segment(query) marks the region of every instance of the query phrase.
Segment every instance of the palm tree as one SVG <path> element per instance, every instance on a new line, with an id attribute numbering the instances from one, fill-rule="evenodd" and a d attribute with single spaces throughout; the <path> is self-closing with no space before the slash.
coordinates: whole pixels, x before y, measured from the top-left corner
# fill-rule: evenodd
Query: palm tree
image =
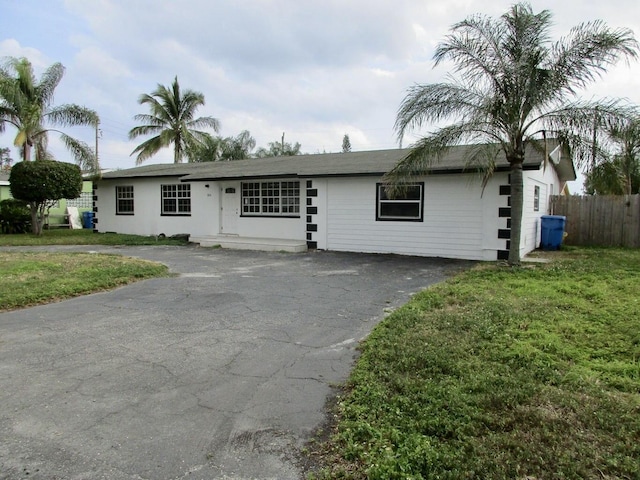
<path id="1" fill-rule="evenodd" d="M 256 141 L 254 137 L 253 138 L 248 130 L 244 130 L 235 137 L 228 137 L 223 139 L 221 160 L 237 160 L 250 158 L 251 152 L 256 147 Z"/>
<path id="2" fill-rule="evenodd" d="M 256 141 L 251 135 L 249 131 L 245 130 L 236 136 L 226 137 L 207 135 L 198 143 L 192 146 L 187 153 L 190 162 L 200 162 L 223 161 L 246 159 L 250 158 L 251 152 L 256 145 Z"/>
<path id="3" fill-rule="evenodd" d="M 156 90 L 150 94 L 142 94 L 138 100 L 139 105 L 148 104 L 150 109 L 150 114 L 137 114 L 134 119 L 144 124 L 130 129 L 129 138 L 133 139 L 139 136 L 152 134 L 156 135 L 142 143 L 134 149 L 131 155 L 137 154 L 136 165 L 140 164 L 157 153 L 161 149 L 173 144 L 174 148 L 174 163 L 181 163 L 184 157 L 198 144 L 206 141 L 208 133 L 194 129 L 206 127 L 218 132 L 220 124 L 218 119 L 209 116 L 205 117 L 194 118 L 197 108 L 205 104 L 204 94 L 188 89 L 181 92 L 177 76 L 169 88 L 158 84 Z"/>
<path id="4" fill-rule="evenodd" d="M 605 157 L 604 161 L 592 167 L 587 174 L 585 185 L 587 193 L 622 195 L 630 195 L 638 192 L 640 188 L 640 118 L 635 118 L 620 125 L 609 126 L 607 133 L 609 141 L 616 145 L 615 153 L 611 156 Z"/>
<path id="5" fill-rule="evenodd" d="M 63 127 L 87 125 L 96 127 L 100 119 L 95 111 L 73 104 L 67 104 L 56 107 L 52 106 L 54 92 L 64 74 L 64 67 L 59 63 L 52 64 L 42 75 L 40 81 L 36 80 L 31 63 L 25 58 L 9 58 L 5 66 L 0 69 L 0 133 L 4 130 L 6 124 L 12 125 L 17 131 L 14 143 L 21 151 L 23 161 L 30 161 L 32 149 L 35 149 L 35 160 L 53 159 L 47 148 L 49 131 L 59 133 L 62 141 L 71 153 L 78 164 L 85 170 L 98 171 L 97 157 L 94 152 L 87 144 L 53 128 L 57 126 Z"/>
<path id="6" fill-rule="evenodd" d="M 261 158 L 267 157 L 290 156 L 300 155 L 301 151 L 301 145 L 298 141 L 293 144 L 284 141 L 284 133 L 281 141 L 269 142 L 268 144 L 268 148 L 260 147 L 256 152 L 256 157 Z"/>
<path id="7" fill-rule="evenodd" d="M 386 179 L 392 192 L 414 175 L 425 174 L 450 146 L 465 143 L 474 143 L 501 150 L 510 164 L 511 176 L 511 221 L 509 265 L 520 264 L 520 246 L 523 193 L 522 167 L 527 144 L 537 147 L 536 138 L 554 136 L 570 148 L 578 161 L 582 162 L 590 152 L 593 120 L 597 116 L 611 123 L 622 115 L 633 115 L 633 109 L 614 100 L 582 101 L 576 97 L 578 91 L 601 76 L 609 66 L 621 59 L 638 58 L 638 44 L 630 29 L 611 30 L 601 20 L 582 24 L 573 28 L 568 35 L 556 42 L 550 41 L 551 14 L 547 9 L 535 14 L 528 3 L 518 3 L 498 19 L 476 15 L 454 25 L 445 40 L 437 46 L 434 56 L 435 66 L 450 59 L 459 78 L 452 77 L 450 82 L 410 87 L 399 109 L 395 126 L 400 142 L 408 131 L 422 127 L 425 123 L 453 119 L 454 123 L 438 129 L 417 141 L 404 159 L 386 175 Z M 480 161 L 488 150 L 477 154 L 470 162 Z"/>

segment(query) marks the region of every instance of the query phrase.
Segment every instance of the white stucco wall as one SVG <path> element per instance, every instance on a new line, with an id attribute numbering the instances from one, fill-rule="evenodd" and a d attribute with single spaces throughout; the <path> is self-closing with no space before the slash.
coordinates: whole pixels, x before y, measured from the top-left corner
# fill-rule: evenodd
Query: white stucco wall
<path id="1" fill-rule="evenodd" d="M 161 216 L 161 184 L 179 184 L 179 179 L 171 177 L 156 177 L 152 178 L 102 180 L 98 182 L 96 206 L 98 210 L 95 215 L 98 221 L 95 226 L 99 232 L 108 232 L 127 233 L 141 235 L 153 235 L 164 234 L 168 236 L 181 233 L 188 233 L 192 235 L 209 235 L 217 233 L 217 229 L 219 213 L 218 194 L 210 188 L 206 188 L 204 183 L 191 183 L 191 214 L 187 216 Z M 125 186 L 131 184 L 134 188 L 134 215 L 116 215 L 116 186 Z"/>
<path id="2" fill-rule="evenodd" d="M 424 195 L 424 217 L 422 222 L 404 221 L 376 221 L 376 184 L 381 179 L 370 177 L 340 178 L 326 178 L 326 189 L 320 182 L 314 181 L 314 187 L 318 184 L 318 207 L 326 204 L 325 217 L 318 221 L 318 247 L 331 250 L 380 253 L 392 253 L 427 256 L 484 260 L 495 260 L 499 243 L 497 237 L 498 223 L 498 187 L 501 179 L 496 177 L 490 181 L 483 195 L 480 180 L 473 175 L 431 175 L 419 180 L 425 182 Z M 319 208 L 318 216 L 323 217 Z"/>
<path id="3" fill-rule="evenodd" d="M 221 231 L 222 216 L 221 207 L 224 190 L 229 187 L 236 189 L 236 211 L 240 213 L 240 182 L 217 182 L 211 181 L 191 183 L 191 216 L 161 216 L 161 185 L 179 183 L 178 179 L 169 177 L 156 177 L 152 178 L 101 180 L 96 191 L 98 211 L 96 215 L 98 222 L 96 226 L 99 232 L 112 232 L 148 235 L 187 233 L 196 236 L 217 235 L 225 232 Z M 280 238 L 305 240 L 304 212 L 303 210 L 298 218 L 261 217 L 246 217 L 239 215 L 233 234 L 246 237 Z M 116 215 L 116 189 L 118 186 L 133 185 L 135 207 L 134 215 Z M 304 188 L 301 187 L 301 208 L 304 210 Z"/>

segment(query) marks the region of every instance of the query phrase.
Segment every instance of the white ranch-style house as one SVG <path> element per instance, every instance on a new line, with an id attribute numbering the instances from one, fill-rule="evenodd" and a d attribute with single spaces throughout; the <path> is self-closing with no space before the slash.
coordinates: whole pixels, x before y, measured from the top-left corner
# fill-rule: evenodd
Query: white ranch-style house
<path id="1" fill-rule="evenodd" d="M 308 249 L 397 254 L 479 260 L 507 259 L 510 231 L 510 204 L 509 167 L 504 156 L 498 157 L 494 174 L 483 189 L 480 175 L 468 168 L 466 160 L 473 146 L 453 147 L 427 174 L 414 180 L 401 198 L 387 198 L 382 181 L 383 175 L 394 167 L 408 152 L 402 149 L 278 157 L 222 162 L 150 165 L 107 173 L 94 184 L 94 218 L 96 231 L 149 235 L 189 234 L 191 241 L 206 246 L 219 245 L 223 247 L 299 251 Z M 549 196 L 562 193 L 566 182 L 577 178 L 572 160 L 556 143 L 549 150 L 549 162 L 544 162 L 544 154 L 533 148 L 527 150 L 523 173 L 524 181 L 523 227 L 520 251 L 523 256 L 540 245 L 540 217 L 548 213 Z"/>

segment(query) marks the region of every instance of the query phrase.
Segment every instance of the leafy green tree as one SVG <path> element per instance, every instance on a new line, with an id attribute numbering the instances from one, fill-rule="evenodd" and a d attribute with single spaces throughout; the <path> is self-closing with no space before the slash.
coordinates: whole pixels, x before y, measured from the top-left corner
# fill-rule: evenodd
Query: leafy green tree
<path id="1" fill-rule="evenodd" d="M 140 164 L 156 154 L 160 150 L 173 144 L 174 152 L 174 163 L 182 163 L 184 157 L 195 150 L 198 144 L 209 141 L 210 134 L 196 129 L 203 128 L 210 128 L 218 132 L 220 125 L 219 120 L 210 116 L 195 118 L 196 110 L 205 104 L 204 94 L 188 89 L 181 91 L 177 76 L 169 87 L 158 84 L 156 89 L 150 94 L 142 94 L 137 101 L 141 105 L 149 105 L 150 114 L 137 114 L 134 119 L 144 124 L 133 128 L 129 131 L 129 138 L 134 139 L 140 136 L 149 135 L 154 135 L 135 148 L 131 155 L 137 154 L 136 165 Z"/>
<path id="2" fill-rule="evenodd" d="M 453 145 L 471 143 L 487 145 L 487 150 L 480 149 L 470 163 L 484 160 L 489 172 L 492 160 L 487 161 L 487 153 L 497 145 L 511 165 L 511 223 L 509 265 L 519 265 L 523 195 L 522 167 L 527 144 L 540 147 L 535 140 L 545 136 L 558 138 L 571 149 L 579 163 L 590 153 L 593 119 L 597 115 L 611 123 L 622 115 L 633 115 L 633 109 L 616 100 L 596 101 L 582 101 L 577 98 L 577 92 L 600 77 L 608 67 L 621 59 L 635 59 L 638 55 L 638 44 L 630 29 L 611 30 L 601 21 L 583 23 L 573 28 L 567 36 L 555 42 L 551 42 L 552 15 L 547 9 L 535 14 L 528 3 L 517 3 L 499 18 L 476 15 L 454 25 L 445 40 L 437 46 L 434 56 L 435 66 L 449 59 L 459 77 L 452 76 L 450 82 L 410 87 L 399 109 L 395 126 L 400 142 L 409 131 L 423 127 L 427 123 L 452 119 L 453 123 L 438 129 L 417 141 L 403 160 L 387 174 L 386 180 L 392 193 L 413 176 L 424 174 Z"/>
<path id="3" fill-rule="evenodd" d="M 281 141 L 270 142 L 268 145 L 268 148 L 263 147 L 259 148 L 256 152 L 256 157 L 261 158 L 266 157 L 289 156 L 293 156 L 301 154 L 301 144 L 297 142 L 294 144 L 289 143 L 284 141 L 284 133 Z"/>
<path id="4" fill-rule="evenodd" d="M 342 153 L 346 153 L 351 152 L 351 143 L 348 134 L 345 134 L 343 138 L 342 145 Z"/>
<path id="5" fill-rule="evenodd" d="M 640 192 L 640 117 L 619 125 L 614 125 L 608 129 L 608 138 L 614 145 L 615 153 L 590 169 L 585 180 L 585 189 L 587 193 L 606 195 L 630 195 Z"/>
<path id="6" fill-rule="evenodd" d="M 9 58 L 5 65 L 0 68 L 0 133 L 9 123 L 18 131 L 13 143 L 21 149 L 22 160 L 31 161 L 32 149 L 35 149 L 35 160 L 45 160 L 53 158 L 47 148 L 49 132 L 56 132 L 75 160 L 86 171 L 99 171 L 99 166 L 95 153 L 86 143 L 72 137 L 55 128 L 87 125 L 96 127 L 100 119 L 95 111 L 73 104 L 57 106 L 52 105 L 54 93 L 64 74 L 64 67 L 59 63 L 53 64 L 44 72 L 39 81 L 35 77 L 31 63 L 25 58 Z"/>
<path id="7" fill-rule="evenodd" d="M 34 162 L 22 161 L 13 166 L 9 178 L 11 194 L 14 198 L 25 201 L 30 208 L 32 233 L 40 236 L 45 216 L 51 207 L 60 199 L 71 199 L 79 197 L 82 191 L 82 176 L 80 168 L 76 165 L 49 160 L 39 160 Z"/>

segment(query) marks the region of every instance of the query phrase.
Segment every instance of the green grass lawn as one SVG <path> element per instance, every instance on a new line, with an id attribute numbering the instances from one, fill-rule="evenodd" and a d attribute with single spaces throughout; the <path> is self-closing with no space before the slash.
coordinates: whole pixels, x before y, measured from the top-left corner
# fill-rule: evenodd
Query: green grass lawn
<path id="1" fill-rule="evenodd" d="M 604 249 L 571 249 L 553 255 L 554 263 L 517 268 L 484 265 L 420 293 L 377 326 L 361 347 L 362 354 L 336 407 L 337 424 L 328 443 L 311 446 L 327 468 L 310 478 L 395 479 L 640 479 L 640 250 Z"/>
<path id="2" fill-rule="evenodd" d="M 0 311 L 3 311 L 55 301 L 71 297 L 112 288 L 145 278 L 165 276 L 169 275 L 167 267 L 157 263 L 115 255 L 75 253 L 0 252 L 0 265 L 2 265 L 2 273 L 0 277 Z"/>
<path id="3" fill-rule="evenodd" d="M 56 229 L 54 230 L 45 230 L 41 236 L 29 234 L 0 234 L 0 246 L 27 246 L 50 245 L 185 245 L 184 241 L 167 238 L 163 239 L 159 239 L 154 236 L 144 236 L 109 233 L 95 233 L 89 229 L 80 229 L 76 230 L 64 229 Z"/>

